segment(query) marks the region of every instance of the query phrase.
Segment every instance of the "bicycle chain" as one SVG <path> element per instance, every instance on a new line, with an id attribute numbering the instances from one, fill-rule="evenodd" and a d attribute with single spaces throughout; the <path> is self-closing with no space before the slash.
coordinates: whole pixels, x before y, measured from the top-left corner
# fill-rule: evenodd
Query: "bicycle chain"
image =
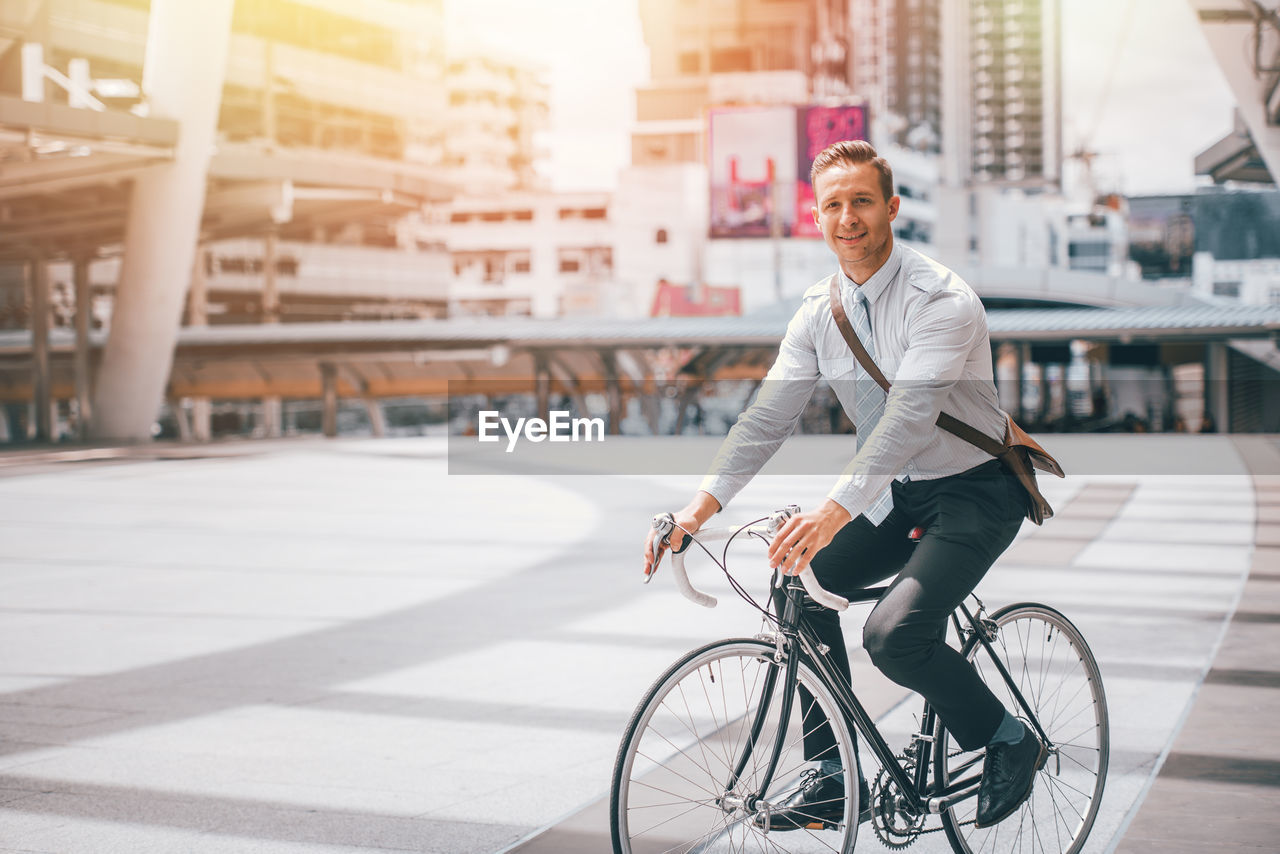
<path id="1" fill-rule="evenodd" d="M 899 833 L 881 825 L 884 819 L 879 802 L 883 799 L 884 781 L 888 780 L 887 773 L 882 769 L 878 775 L 871 797 L 873 814 L 871 823 L 874 831 L 883 846 L 891 850 L 903 850 L 914 844 L 920 836 L 944 831 L 945 827 L 939 823 L 938 827 L 913 829 L 908 835 L 901 834 L 903 841 L 898 841 Z M 976 823 L 976 817 L 967 821 L 954 823 L 957 828 L 972 826 Z M 957 749 L 947 757 L 952 758 L 966 752 Z M 908 759 L 904 752 L 897 757 L 901 761 Z"/>
<path id="2" fill-rule="evenodd" d="M 910 822 L 919 824 L 902 830 L 892 825 L 896 818 L 909 818 L 887 803 L 893 792 L 894 785 L 886 770 L 882 769 L 876 778 L 871 794 L 872 828 L 883 846 L 891 850 L 901 850 L 912 846 L 922 833 L 932 832 L 923 829 L 925 815 L 909 817 Z M 896 757 L 900 763 L 910 766 L 905 752 Z"/>

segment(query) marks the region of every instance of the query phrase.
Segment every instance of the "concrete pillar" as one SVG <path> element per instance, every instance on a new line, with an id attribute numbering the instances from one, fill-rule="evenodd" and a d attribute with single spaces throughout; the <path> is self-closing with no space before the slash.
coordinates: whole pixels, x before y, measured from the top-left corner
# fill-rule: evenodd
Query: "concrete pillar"
<path id="1" fill-rule="evenodd" d="M 49 356 L 49 313 L 48 262 L 41 254 L 34 255 L 28 265 L 28 284 L 30 295 L 32 347 L 32 395 L 34 438 L 38 441 L 48 441 L 52 440 L 51 382 Z"/>
<path id="2" fill-rule="evenodd" d="M 320 364 L 322 384 L 322 431 L 324 436 L 332 438 L 337 436 L 337 410 L 338 406 L 337 385 L 337 370 L 335 365 L 326 362 Z"/>
<path id="3" fill-rule="evenodd" d="M 186 409 L 183 403 L 184 399 L 175 397 L 168 400 L 169 406 L 174 418 L 178 431 L 178 440 L 185 443 L 193 441 L 191 423 Z"/>
<path id="4" fill-rule="evenodd" d="M 549 355 L 549 368 L 554 378 L 560 382 L 563 387 L 567 389 L 574 403 L 579 417 L 587 417 L 589 413 L 584 394 L 578 379 L 564 362 L 558 359 L 553 355 Z"/>
<path id="5" fill-rule="evenodd" d="M 94 393 L 92 435 L 98 438 L 128 441 L 147 441 L 168 380 L 204 203 L 206 175 L 213 144 L 225 72 L 233 0 L 207 0 L 195 4 L 180 0 L 152 0 L 142 85 L 152 116 L 178 120 L 181 130 L 173 160 L 138 175 L 134 181 L 125 234 L 123 259 L 111 327 Z"/>
<path id="6" fill-rule="evenodd" d="M 613 435 L 619 435 L 621 422 L 624 416 L 624 400 L 617 366 L 617 362 L 614 352 L 609 350 L 600 350 L 599 355 L 601 360 L 606 387 L 606 396 L 608 403 L 608 434 Z"/>
<path id="7" fill-rule="evenodd" d="M 264 436 L 268 438 L 280 438 L 283 433 L 283 410 L 281 397 L 273 395 L 264 397 L 262 401 L 262 416 Z"/>
<path id="8" fill-rule="evenodd" d="M 75 303 L 75 336 L 74 377 L 76 408 L 76 437 L 83 442 L 88 439 L 91 420 L 91 369 L 89 335 L 92 317 L 92 296 L 89 278 L 90 253 L 83 252 L 76 255 L 73 260 L 74 297 Z"/>
<path id="9" fill-rule="evenodd" d="M 1212 418 L 1213 432 L 1225 433 L 1230 432 L 1229 416 L 1228 375 L 1229 371 L 1227 345 L 1225 341 L 1211 341 L 1206 343 L 1204 381 L 1204 398 L 1205 414 Z"/>
<path id="10" fill-rule="evenodd" d="M 547 355 L 540 351 L 534 354 L 535 366 L 534 380 L 537 416 L 545 420 L 549 419 L 549 400 L 551 380 L 551 375 Z"/>
<path id="11" fill-rule="evenodd" d="M 208 442 L 212 439 L 211 422 L 211 414 L 212 408 L 210 399 L 205 397 L 191 398 L 190 424 L 192 440 L 196 442 Z"/>
<path id="12" fill-rule="evenodd" d="M 999 405 L 1006 411 L 1017 417 L 1017 398 L 1019 387 L 1017 373 L 1020 367 L 1016 345 L 1009 342 L 992 344 L 993 371 Z"/>
<path id="13" fill-rule="evenodd" d="M 381 401 L 375 397 L 371 396 L 364 396 L 362 400 L 366 409 L 370 422 L 373 436 L 377 438 L 383 438 L 386 434 L 386 424 L 385 415 L 381 406 Z"/>
<path id="14" fill-rule="evenodd" d="M 262 320 L 263 324 L 278 324 L 280 319 L 280 308 L 276 267 L 278 236 L 277 231 L 272 227 L 263 238 L 263 263 Z M 262 407 L 265 436 L 269 438 L 279 438 L 283 432 L 282 400 L 279 396 L 270 395 L 263 398 Z"/>
<path id="15" fill-rule="evenodd" d="M 1031 362 L 1031 344 L 1028 340 L 1016 343 L 1017 363 L 1017 399 L 1015 403 L 1016 410 L 1013 414 L 1016 420 L 1022 422 L 1026 418 L 1025 405 L 1025 399 L 1027 386 L 1025 374 L 1028 366 Z"/>
<path id="16" fill-rule="evenodd" d="M 203 327 L 208 325 L 208 301 L 207 290 L 208 262 L 210 251 L 206 244 L 202 243 L 197 245 L 193 260 L 187 305 L 188 326 Z M 190 437 L 183 441 L 206 442 L 211 441 L 211 401 L 207 398 L 190 398 L 191 405 L 189 415 Z"/>

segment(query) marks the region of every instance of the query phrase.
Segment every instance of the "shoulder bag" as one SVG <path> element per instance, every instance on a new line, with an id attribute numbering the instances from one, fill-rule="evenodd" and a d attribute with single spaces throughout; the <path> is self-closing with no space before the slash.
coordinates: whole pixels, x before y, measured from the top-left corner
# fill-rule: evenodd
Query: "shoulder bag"
<path id="1" fill-rule="evenodd" d="M 939 413 L 936 425 L 1000 460 L 1007 473 L 1016 477 L 1025 490 L 1027 499 L 1026 517 L 1039 526 L 1055 512 L 1039 490 L 1034 470 L 1039 469 L 1063 478 L 1065 474 L 1059 463 L 1005 413 L 1006 427 L 1003 442 L 998 442 L 975 428 L 945 413 Z M 855 333 L 841 302 L 837 278 L 833 276 L 830 281 L 830 297 L 831 309 L 838 328 L 864 370 L 888 393 L 890 385 Z"/>

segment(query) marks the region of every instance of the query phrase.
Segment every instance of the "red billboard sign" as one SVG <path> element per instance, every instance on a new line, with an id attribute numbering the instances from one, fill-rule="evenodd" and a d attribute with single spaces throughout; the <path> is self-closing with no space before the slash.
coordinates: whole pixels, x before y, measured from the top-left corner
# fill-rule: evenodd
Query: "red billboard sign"
<path id="1" fill-rule="evenodd" d="M 808 174 L 815 156 L 830 143 L 846 139 L 866 139 L 867 109 L 860 105 L 839 106 L 722 108 L 712 110 L 709 117 L 710 231 L 711 237 L 781 237 L 802 236 L 821 237 L 811 215 L 813 200 Z"/>

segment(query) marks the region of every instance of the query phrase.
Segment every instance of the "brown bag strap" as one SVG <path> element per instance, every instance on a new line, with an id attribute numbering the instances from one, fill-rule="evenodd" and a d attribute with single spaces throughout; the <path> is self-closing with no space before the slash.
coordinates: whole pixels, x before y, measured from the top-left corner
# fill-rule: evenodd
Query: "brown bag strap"
<path id="1" fill-rule="evenodd" d="M 887 393 L 891 386 L 859 339 L 848 318 L 842 303 L 837 276 L 833 274 L 829 280 L 829 290 L 831 309 L 838 328 L 862 367 Z M 995 440 L 973 427 L 945 413 L 940 413 L 936 422 L 937 426 L 974 445 L 994 457 L 998 457 L 1005 451 L 1005 445 Z"/>

